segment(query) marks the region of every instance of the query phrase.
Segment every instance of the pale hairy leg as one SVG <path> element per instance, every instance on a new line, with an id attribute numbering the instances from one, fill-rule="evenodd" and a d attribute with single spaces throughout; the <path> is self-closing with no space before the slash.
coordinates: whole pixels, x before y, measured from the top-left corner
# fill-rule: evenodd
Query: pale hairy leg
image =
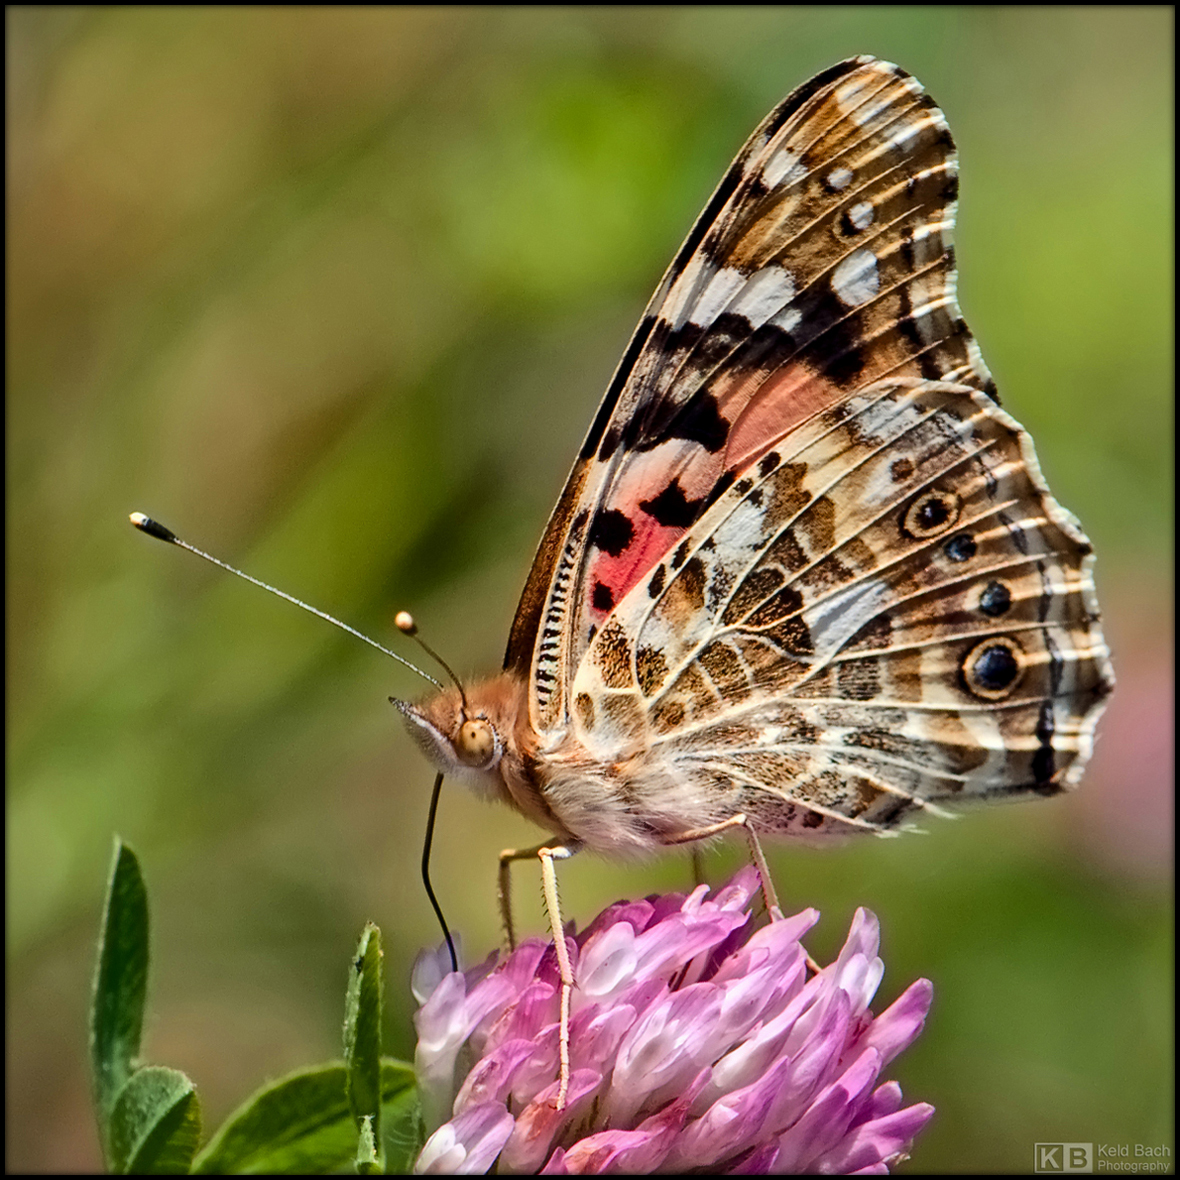
<path id="1" fill-rule="evenodd" d="M 499 888 L 501 913 L 506 939 L 511 950 L 515 945 L 510 900 L 510 864 L 515 860 L 538 858 L 540 863 L 544 898 L 553 936 L 561 983 L 559 1037 L 559 1087 L 556 1104 L 557 1109 L 564 1109 L 568 1092 L 570 1073 L 570 1002 L 574 981 L 572 967 L 564 936 L 554 861 L 567 859 L 579 850 L 579 844 L 568 842 L 564 844 L 544 844 L 526 850 L 506 850 L 500 854 Z"/>

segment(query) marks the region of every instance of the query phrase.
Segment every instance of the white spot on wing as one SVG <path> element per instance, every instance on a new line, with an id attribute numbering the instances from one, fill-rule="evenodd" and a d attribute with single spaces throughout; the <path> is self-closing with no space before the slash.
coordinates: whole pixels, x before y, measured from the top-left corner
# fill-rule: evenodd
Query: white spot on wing
<path id="1" fill-rule="evenodd" d="M 721 269 L 712 277 L 689 315 L 689 322 L 702 327 L 707 327 L 725 310 L 734 294 L 747 283 L 746 275 L 734 268 L 727 267 Z"/>
<path id="2" fill-rule="evenodd" d="M 849 219 L 856 229 L 863 230 L 871 224 L 874 218 L 874 208 L 870 202 L 857 202 L 848 212 Z"/>
<path id="3" fill-rule="evenodd" d="M 832 657 L 867 624 L 873 620 L 891 597 L 891 588 L 879 579 L 865 579 L 848 585 L 825 597 L 813 607 L 804 611 L 802 617 L 808 628 L 813 644 L 815 661 L 822 664 Z"/>
<path id="4" fill-rule="evenodd" d="M 837 297 L 848 306 L 854 307 L 864 303 L 876 295 L 879 288 L 879 279 L 876 256 L 869 250 L 861 249 L 853 252 L 838 265 L 832 275 L 831 286 Z"/>
<path id="5" fill-rule="evenodd" d="M 830 188 L 837 191 L 846 188 L 851 182 L 853 178 L 853 174 L 851 170 L 844 166 L 840 166 L 833 169 L 826 177 L 826 182 Z"/>
<path id="6" fill-rule="evenodd" d="M 793 332 L 798 326 L 803 318 L 800 309 L 788 306 L 768 321 L 774 326 L 778 327 L 787 332 Z"/>
<path id="7" fill-rule="evenodd" d="M 697 252 L 691 258 L 669 292 L 662 311 L 663 318 L 675 329 L 681 328 L 685 321 L 687 311 L 697 299 L 704 285 L 710 281 L 716 272 L 716 267 L 701 252 Z"/>
<path id="8" fill-rule="evenodd" d="M 772 265 L 763 268 L 750 277 L 730 308 L 733 313 L 744 316 L 754 328 L 760 327 L 789 303 L 795 294 L 795 288 L 792 276 L 782 266 Z"/>
<path id="9" fill-rule="evenodd" d="M 795 153 L 785 148 L 781 148 L 770 157 L 764 167 L 762 174 L 764 183 L 771 189 L 785 182 L 793 184 L 807 174 L 807 169 L 801 162 Z"/>

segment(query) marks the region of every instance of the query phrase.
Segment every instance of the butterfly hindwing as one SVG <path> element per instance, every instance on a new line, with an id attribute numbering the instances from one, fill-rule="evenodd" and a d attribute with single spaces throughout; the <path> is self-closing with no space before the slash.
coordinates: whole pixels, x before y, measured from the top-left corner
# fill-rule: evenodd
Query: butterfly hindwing
<path id="1" fill-rule="evenodd" d="M 949 243 L 958 185 L 954 146 L 942 115 L 912 77 L 890 64 L 861 58 L 836 65 L 790 95 L 757 129 L 731 167 L 656 291 L 605 397 L 542 541 L 514 623 L 505 665 L 530 679 L 530 719 L 540 734 L 561 732 L 570 720 L 569 686 L 590 640 L 615 608 L 742 473 L 806 420 L 883 378 L 908 377 L 955 381 L 993 394 L 991 379 L 955 303 L 954 255 Z"/>
<path id="2" fill-rule="evenodd" d="M 965 386 L 907 380 L 881 383 L 818 416 L 742 474 L 645 581 L 633 588 L 592 642 L 573 686 L 576 735 L 593 757 L 609 765 L 646 750 L 652 790 L 679 791 L 678 823 L 700 826 L 739 810 L 768 831 L 810 833 L 886 828 L 930 803 L 1058 791 L 1075 782 L 1090 751 L 1093 728 L 1109 685 L 1109 668 L 1097 621 L 1089 542 L 1044 487 L 1028 435 L 985 396 Z M 685 800 L 702 800 L 701 809 L 684 817 Z"/>

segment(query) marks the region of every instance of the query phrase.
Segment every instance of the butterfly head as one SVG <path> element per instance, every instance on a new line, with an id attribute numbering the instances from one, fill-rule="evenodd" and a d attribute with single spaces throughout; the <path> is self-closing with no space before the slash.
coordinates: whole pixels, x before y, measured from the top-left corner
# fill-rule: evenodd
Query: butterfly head
<path id="1" fill-rule="evenodd" d="M 456 775 L 469 779 L 495 774 L 505 749 L 503 720 L 486 707 L 465 700 L 457 688 L 447 688 L 418 705 L 390 698 L 401 713 L 410 733 L 429 760 L 447 775 Z"/>

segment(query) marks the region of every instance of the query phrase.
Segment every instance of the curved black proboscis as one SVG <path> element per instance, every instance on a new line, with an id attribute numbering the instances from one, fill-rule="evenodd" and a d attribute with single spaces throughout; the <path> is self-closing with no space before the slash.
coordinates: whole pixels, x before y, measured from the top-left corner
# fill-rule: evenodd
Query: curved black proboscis
<path id="1" fill-rule="evenodd" d="M 457 956 L 452 938 L 440 906 L 437 900 L 429 878 L 429 860 L 437 807 L 444 775 L 440 771 L 435 780 L 430 803 L 422 857 L 422 876 L 426 892 L 438 919 L 445 938 L 450 956 L 453 971 L 459 971 Z"/>

